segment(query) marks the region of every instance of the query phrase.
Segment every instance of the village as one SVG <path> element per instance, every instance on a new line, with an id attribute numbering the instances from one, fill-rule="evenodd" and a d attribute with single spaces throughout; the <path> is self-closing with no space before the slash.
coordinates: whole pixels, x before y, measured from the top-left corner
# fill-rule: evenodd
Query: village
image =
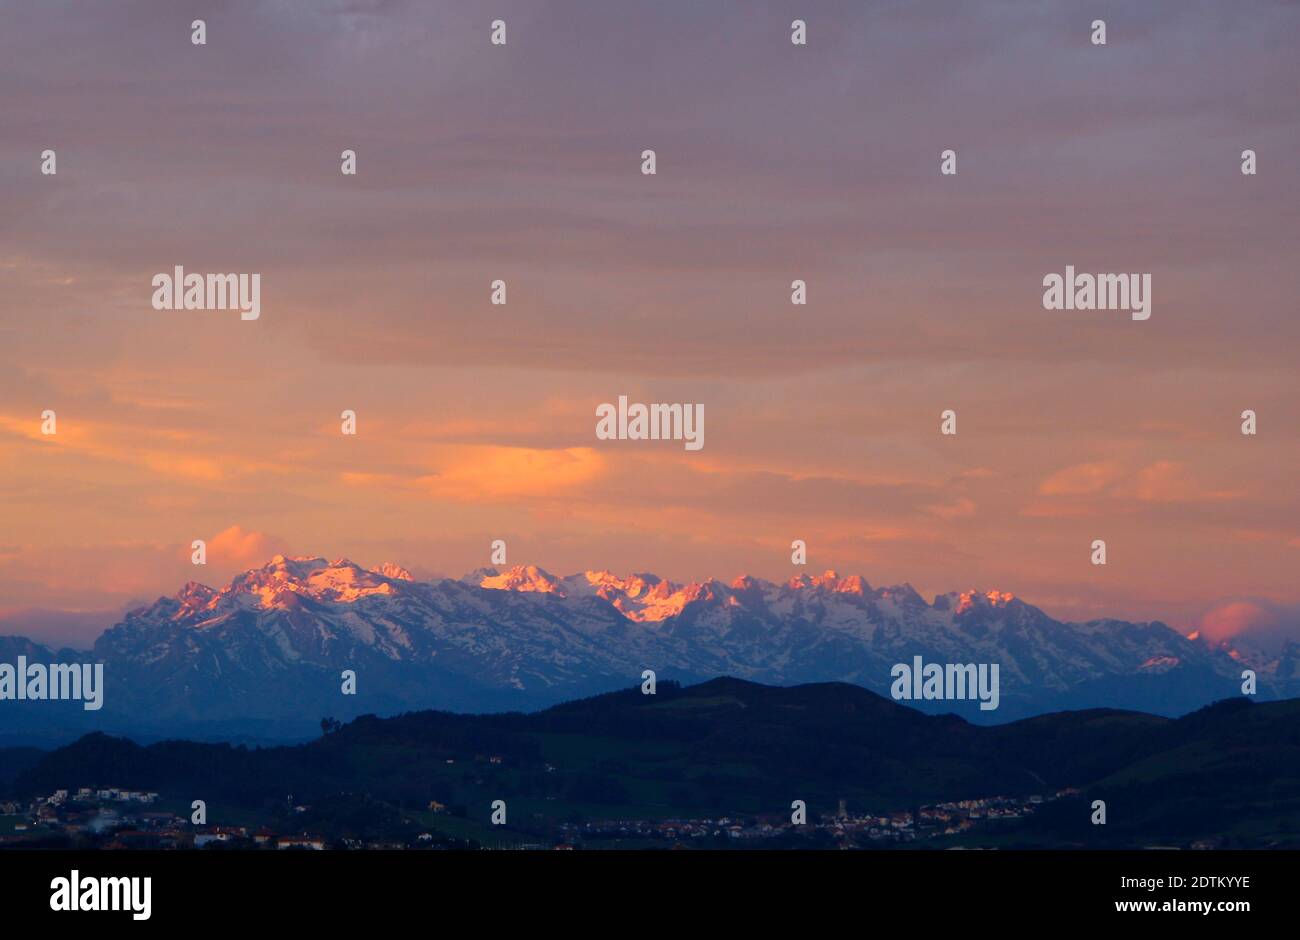
<path id="1" fill-rule="evenodd" d="M 689 848 L 774 848 L 776 840 L 809 840 L 827 847 L 884 847 L 960 835 L 992 821 L 1021 819 L 1034 813 L 1041 804 L 1078 793 L 1068 787 L 1051 795 L 999 796 L 921 806 L 911 810 L 850 813 L 842 799 L 836 811 L 795 826 L 787 813 L 696 818 L 599 820 L 528 826 L 517 832 L 517 841 L 500 841 L 491 847 L 525 849 L 560 849 L 638 847 Z M 153 849 L 194 850 L 225 848 L 284 850 L 473 848 L 475 842 L 448 840 L 435 831 L 395 831 L 380 838 L 359 839 L 285 827 L 195 824 L 179 814 L 159 807 L 158 792 L 86 787 L 59 790 L 26 803 L 0 801 L 0 848 L 56 842 L 68 845 L 89 845 L 108 850 Z M 432 799 L 428 809 L 441 814 L 447 807 Z M 311 807 L 291 806 L 291 815 L 302 815 Z"/>
<path id="2" fill-rule="evenodd" d="M 765 814 L 752 817 L 724 817 L 712 819 L 627 820 L 566 824 L 560 828 L 573 840 L 588 843 L 604 840 L 654 840 L 687 845 L 695 843 L 714 847 L 720 840 L 742 847 L 760 847 L 766 839 L 819 838 L 840 847 L 879 847 L 958 835 L 972 830 L 983 821 L 1020 819 L 1030 815 L 1043 803 L 1079 792 L 1067 787 L 1049 796 L 1035 795 L 1024 797 L 1000 796 L 943 803 L 887 813 L 850 813 L 842 799 L 836 812 L 800 825 L 792 825 L 788 814 Z"/>

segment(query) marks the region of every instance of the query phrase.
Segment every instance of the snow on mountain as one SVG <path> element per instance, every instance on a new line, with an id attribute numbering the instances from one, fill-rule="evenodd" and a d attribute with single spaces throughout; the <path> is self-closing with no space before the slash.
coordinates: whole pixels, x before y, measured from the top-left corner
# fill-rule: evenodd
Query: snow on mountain
<path id="1" fill-rule="evenodd" d="M 1118 706 L 1174 715 L 1239 692 L 1241 663 L 1228 654 L 1159 624 L 1107 620 L 1064 624 L 1008 593 L 971 590 L 940 595 L 930 604 L 908 585 L 873 588 L 860 576 L 800 574 L 781 584 L 750 577 L 678 585 L 645 572 L 622 577 L 604 570 L 559 577 L 535 566 L 481 569 L 459 580 L 415 581 L 405 569 L 389 563 L 368 570 L 348 560 L 276 556 L 264 566 L 243 572 L 220 590 L 192 582 L 175 594 L 131 612 L 95 642 L 94 658 L 107 664 L 105 718 L 123 725 L 263 721 L 309 728 L 325 715 L 340 717 L 434 707 L 465 711 L 529 708 L 639 683 L 643 669 L 691 683 L 724 674 L 775 684 L 846 680 L 887 695 L 895 663 L 998 663 L 1001 677 L 1001 705 L 995 713 L 980 713 L 973 702 L 913 702 L 929 711 L 956 711 L 972 721 L 1001 721 L 1062 708 Z M 1297 649 L 1260 674 L 1262 697 L 1297 693 Z M 340 694 L 340 675 L 347 668 L 357 674 L 357 696 Z"/>

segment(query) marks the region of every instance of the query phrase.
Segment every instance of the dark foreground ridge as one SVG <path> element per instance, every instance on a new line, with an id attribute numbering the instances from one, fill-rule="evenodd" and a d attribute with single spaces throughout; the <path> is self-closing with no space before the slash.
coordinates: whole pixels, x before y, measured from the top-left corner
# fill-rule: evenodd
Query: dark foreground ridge
<path id="1" fill-rule="evenodd" d="M 264 846 L 297 839 L 304 847 L 659 846 L 828 847 L 832 846 L 1271 847 L 1300 845 L 1300 700 L 1257 704 L 1241 699 L 1223 701 L 1177 720 L 1115 710 L 1064 712 L 993 727 L 973 725 L 954 715 L 929 716 L 852 685 L 835 683 L 776 688 L 725 677 L 686 688 L 662 682 L 654 696 L 632 689 L 575 701 L 532 714 L 461 715 L 428 710 L 385 719 L 365 715 L 345 725 L 323 720 L 324 735 L 308 744 L 260 748 L 180 741 L 144 745 L 96 733 L 53 752 L 0 751 L 0 765 L 21 768 L 0 778 L 11 811 L 0 837 L 7 845 L 126 846 Z M 790 825 L 794 800 L 807 804 L 807 825 Z M 205 801 L 206 822 L 191 824 L 193 800 Z M 496 800 L 506 803 L 506 824 L 490 823 Z M 1106 802 L 1106 824 L 1092 824 L 1096 799 Z"/>

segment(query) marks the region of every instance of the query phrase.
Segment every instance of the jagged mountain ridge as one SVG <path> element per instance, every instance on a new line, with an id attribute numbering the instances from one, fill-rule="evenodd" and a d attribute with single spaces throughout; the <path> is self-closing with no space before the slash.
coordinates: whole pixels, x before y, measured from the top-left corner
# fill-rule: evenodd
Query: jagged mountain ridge
<path id="1" fill-rule="evenodd" d="M 602 570 L 560 578 L 534 566 L 481 569 L 458 580 L 418 581 L 397 564 L 366 569 L 345 559 L 275 557 L 264 566 L 243 572 L 220 590 L 194 582 L 146 607 L 133 610 L 96 640 L 92 656 L 105 664 L 106 706 L 94 719 L 64 711 L 97 727 L 164 729 L 264 723 L 269 734 L 291 727 L 307 731 L 324 715 L 390 714 L 424 707 L 463 711 L 526 710 L 639 683 L 643 669 L 689 683 L 725 674 L 775 685 L 844 680 L 888 696 L 891 666 L 921 656 L 926 663 L 999 663 L 1002 701 L 995 712 L 979 712 L 975 701 L 912 702 L 927 712 L 954 711 L 971 720 L 998 722 L 1064 708 L 1113 707 L 1176 715 L 1240 692 L 1241 663 L 1227 652 L 1183 636 L 1163 624 L 1107 620 L 1065 624 L 1011 595 L 996 591 L 943 594 L 929 604 L 908 585 L 874 588 L 859 576 L 802 575 L 780 584 L 750 577 L 681 585 L 644 573 L 622 578 Z M 1295 695 L 1292 670 L 1261 668 L 1261 698 Z M 340 695 L 340 672 L 356 671 L 358 695 Z"/>

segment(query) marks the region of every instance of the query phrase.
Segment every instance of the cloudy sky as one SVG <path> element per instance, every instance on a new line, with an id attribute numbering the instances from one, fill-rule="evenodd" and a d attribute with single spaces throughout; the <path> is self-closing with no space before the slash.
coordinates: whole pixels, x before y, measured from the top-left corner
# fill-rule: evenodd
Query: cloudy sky
<path id="1" fill-rule="evenodd" d="M 1299 295 L 1300 7 L 1293 3 L 720 2 L 199 2 L 0 3 L 0 627 L 46 640 L 87 642 L 121 610 L 198 579 L 214 585 L 278 552 L 403 563 L 419 575 L 456 575 L 488 563 L 490 541 L 505 538 L 511 563 L 653 572 L 676 579 L 791 576 L 790 541 L 807 540 L 810 569 L 863 574 L 873 586 L 908 581 L 925 594 L 974 587 L 1010 591 L 1060 617 L 1121 616 L 1231 633 L 1246 622 L 1276 626 L 1300 605 Z M 1136 323 L 1125 312 L 1043 310 L 1041 278 L 1064 269 L 1152 274 L 1152 318 Z M 150 278 L 178 264 L 193 272 L 260 272 L 263 314 L 152 310 Z M 618 399 L 704 404 L 706 446 L 595 439 L 595 407 Z M 188 564 L 192 539 L 209 541 L 208 567 Z M 808 46 L 789 43 L 792 18 L 808 20 Z M 490 21 L 507 20 L 507 46 L 489 45 Z M 957 151 L 958 175 L 939 175 L 940 151 Z M 508 305 L 489 304 L 490 281 L 508 282 Z M 792 279 L 808 281 L 808 305 L 790 305 Z M 940 412 L 957 411 L 958 435 L 940 436 Z M 357 411 L 359 435 L 340 434 L 341 410 Z M 1259 413 L 1257 437 L 1239 433 L 1245 408 Z M 1089 564 L 1095 538 L 1107 540 L 1108 566 Z M 207 45 L 190 44 L 193 18 L 207 19 Z M 339 173 L 344 148 L 358 152 L 357 176 Z M 1107 20 L 1107 46 L 1088 42 L 1095 18 Z M 1258 176 L 1240 174 L 1245 148 L 1258 152 Z M 57 151 L 57 176 L 40 174 L 42 150 Z M 57 411 L 58 434 L 40 434 L 42 410 Z M 657 150 L 657 176 L 639 172 L 645 148 Z"/>

